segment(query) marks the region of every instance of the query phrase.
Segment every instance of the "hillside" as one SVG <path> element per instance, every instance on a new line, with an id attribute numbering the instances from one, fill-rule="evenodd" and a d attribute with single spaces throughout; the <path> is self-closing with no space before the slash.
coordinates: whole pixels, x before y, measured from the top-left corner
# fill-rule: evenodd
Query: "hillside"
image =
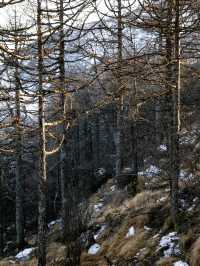
<path id="1" fill-rule="evenodd" d="M 174 229 L 169 214 L 169 190 L 166 188 L 155 191 L 146 189 L 140 192 L 134 197 L 128 197 L 125 191 L 117 188 L 115 182 L 111 179 L 104 185 L 90 199 L 90 206 L 93 210 L 90 226 L 95 229 L 92 233 L 95 238 L 91 238 L 84 243 L 85 248 L 82 253 L 81 258 L 81 266 L 97 266 L 116 265 L 120 266 L 131 265 L 161 265 L 165 266 L 169 265 L 184 266 L 188 265 L 197 266 L 200 259 L 199 222 L 200 215 L 199 204 L 199 193 L 195 189 L 195 185 L 190 184 L 185 190 L 184 183 L 182 185 L 182 191 L 184 191 L 184 198 L 182 198 L 182 208 L 186 211 L 184 217 L 182 217 L 182 231 L 178 234 Z M 52 265 L 65 266 L 65 261 L 64 256 L 65 246 L 59 240 L 61 237 L 60 220 L 49 223 L 47 265 Z M 28 241 L 33 246 L 32 250 L 24 250 L 24 254 L 19 254 L 15 257 L 6 258 L 0 262 L 0 266 L 17 265 L 36 265 L 36 260 L 34 257 L 36 236 L 32 235 Z M 192 198 L 187 197 L 187 192 L 194 191 Z M 144 187 L 143 179 L 141 176 L 140 190 Z M 30 255 L 26 254 L 30 251 Z"/>
<path id="2" fill-rule="evenodd" d="M 200 233 L 199 224 L 200 220 L 199 197 L 199 179 L 197 173 L 192 173 L 192 169 L 188 168 L 187 162 L 188 150 L 194 150 L 197 143 L 198 134 L 196 121 L 191 127 L 190 131 L 183 130 L 181 138 L 181 147 L 183 154 L 187 154 L 185 162 L 182 168 L 179 184 L 180 188 L 180 209 L 181 213 L 180 222 L 180 228 L 174 229 L 170 214 L 170 195 L 168 182 L 165 178 L 166 170 L 162 165 L 156 165 L 154 160 L 149 158 L 146 162 L 143 170 L 139 172 L 139 179 L 136 196 L 132 196 L 127 186 L 125 177 L 129 175 L 130 169 L 124 169 L 124 183 L 115 178 L 110 179 L 98 189 L 96 193 L 92 194 L 88 201 L 88 218 L 87 231 L 83 232 L 80 237 L 82 243 L 81 266 L 105 266 L 110 265 L 117 266 L 136 265 L 147 266 L 151 265 L 164 266 L 200 266 Z M 65 247 L 61 241 L 61 220 L 59 219 L 48 224 L 48 234 L 47 265 L 65 266 Z M 22 265 L 27 266 L 36 265 L 36 260 L 35 255 L 37 251 L 36 240 L 36 235 L 32 234 L 27 238 L 28 245 L 27 249 L 15 255 L 4 259 L 0 261 L 0 266 L 17 265 Z M 167 151 L 167 147 L 163 144 L 158 147 L 160 154 L 159 161 L 164 161 Z"/>

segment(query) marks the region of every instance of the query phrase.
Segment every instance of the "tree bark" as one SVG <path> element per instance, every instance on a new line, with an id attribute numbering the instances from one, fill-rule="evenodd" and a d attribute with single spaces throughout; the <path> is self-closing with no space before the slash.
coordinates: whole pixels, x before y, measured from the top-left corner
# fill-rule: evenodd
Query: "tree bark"
<path id="1" fill-rule="evenodd" d="M 117 72 L 116 70 L 117 78 L 117 87 L 118 85 L 117 97 L 119 98 L 117 114 L 116 123 L 116 128 L 114 134 L 114 139 L 115 143 L 116 151 L 115 175 L 117 176 L 121 173 L 122 158 L 121 151 L 122 153 L 121 146 L 121 140 L 122 120 L 123 101 L 122 90 L 122 34 L 123 30 L 122 25 L 122 5 L 121 0 L 118 0 L 117 3 L 118 7 L 117 26 L 117 41 L 118 49 L 117 47 L 118 52 L 117 63 Z"/>
<path id="2" fill-rule="evenodd" d="M 166 78 L 167 86 L 167 91 L 169 91 L 169 96 L 168 100 L 169 104 L 169 136 L 168 140 L 170 171 L 169 169 L 170 181 L 171 207 L 171 215 L 175 228 L 178 224 L 178 211 L 179 213 L 178 204 L 178 190 L 179 166 L 179 132 L 180 122 L 179 124 L 180 115 L 179 117 L 180 110 L 179 106 L 180 102 L 180 69 L 179 54 L 180 48 L 179 41 L 179 1 L 176 0 L 175 5 L 175 35 L 173 29 L 173 2 L 169 0 L 168 7 L 168 27 L 166 35 L 167 69 L 167 80 Z M 175 65 L 173 62 L 174 56 L 176 61 Z"/>
<path id="3" fill-rule="evenodd" d="M 137 189 L 138 177 L 138 139 L 137 120 L 137 104 L 136 100 L 137 90 L 136 77 L 134 77 L 133 91 L 132 100 L 131 104 L 133 105 L 133 111 L 132 109 L 133 114 L 132 116 L 133 118 L 131 127 L 132 145 L 132 163 L 131 167 L 133 171 L 132 189 L 133 194 L 135 194 Z"/>
<path id="4" fill-rule="evenodd" d="M 179 153 L 179 142 L 180 120 L 180 38 L 179 33 L 180 35 L 179 22 L 180 18 L 179 9 L 180 8 L 179 4 L 179 0 L 175 0 L 175 38 L 174 42 L 175 64 L 175 72 L 174 70 L 175 75 L 174 80 L 175 88 L 172 92 L 172 109 L 171 132 L 170 154 L 171 176 L 171 206 L 172 218 L 175 226 L 178 226 L 179 222 L 178 220 L 179 212 L 178 195 L 179 191 L 178 186 L 178 182 L 180 170 Z"/>
<path id="5" fill-rule="evenodd" d="M 66 118 L 65 97 L 65 61 L 64 57 L 65 55 L 64 24 L 64 11 L 63 0 L 60 0 L 59 17 L 60 26 L 59 47 L 59 65 L 60 77 L 60 81 L 61 97 L 60 95 L 61 109 L 63 122 L 62 127 L 62 134 L 64 135 L 64 139 L 63 144 L 60 151 L 60 174 L 61 186 L 62 208 L 62 219 L 63 235 L 64 239 L 66 238 L 68 229 L 67 226 L 67 204 L 66 185 L 65 166 L 66 156 L 65 152 L 66 146 L 66 133 L 67 135 L 66 128 Z"/>
<path id="6" fill-rule="evenodd" d="M 4 234 L 3 228 L 4 230 L 3 221 L 3 215 L 4 217 L 3 210 L 3 200 L 4 202 L 3 195 L 3 172 L 1 169 L 0 176 L 0 257 L 3 256 L 4 241 L 4 237 L 3 232 Z"/>
<path id="7" fill-rule="evenodd" d="M 39 182 L 38 194 L 39 198 L 39 208 L 38 213 L 39 211 L 38 224 L 38 266 L 46 266 L 46 228 L 47 230 L 46 221 L 46 213 L 47 191 L 47 182 L 46 159 L 46 145 L 45 122 L 44 102 L 43 87 L 43 54 L 42 35 L 41 18 L 42 14 L 41 7 L 41 0 L 37 0 L 37 27 L 38 49 L 38 73 L 39 81 L 38 85 L 39 101 L 39 112 L 38 116 L 39 130 Z"/>
<path id="8" fill-rule="evenodd" d="M 15 104 L 16 110 L 15 119 L 16 141 L 16 167 L 15 171 L 16 183 L 16 240 L 18 248 L 21 249 L 23 248 L 25 244 L 24 237 L 24 218 L 23 201 L 24 195 L 22 167 L 22 142 L 21 121 L 21 112 L 20 107 L 21 109 L 20 96 L 20 81 L 19 72 L 18 61 L 16 58 L 15 63 Z M 15 52 L 17 55 L 18 51 L 18 46 L 17 35 L 15 38 Z"/>

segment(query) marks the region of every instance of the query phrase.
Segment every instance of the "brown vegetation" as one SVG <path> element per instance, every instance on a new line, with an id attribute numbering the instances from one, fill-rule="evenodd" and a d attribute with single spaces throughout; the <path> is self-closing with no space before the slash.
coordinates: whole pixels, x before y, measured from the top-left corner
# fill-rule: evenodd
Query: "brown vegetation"
<path id="1" fill-rule="evenodd" d="M 199 266 L 200 260 L 200 238 L 198 238 L 195 242 L 192 247 L 191 253 L 190 264 L 192 266 Z"/>

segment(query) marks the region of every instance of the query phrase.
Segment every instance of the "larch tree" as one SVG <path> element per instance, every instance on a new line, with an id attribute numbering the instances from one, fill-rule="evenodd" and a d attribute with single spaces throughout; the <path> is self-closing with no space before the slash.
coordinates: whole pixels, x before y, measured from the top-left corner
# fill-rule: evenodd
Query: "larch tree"
<path id="1" fill-rule="evenodd" d="M 24 197 L 24 184 L 22 166 L 23 144 L 23 129 L 21 113 L 21 89 L 20 72 L 19 65 L 20 63 L 18 58 L 15 58 L 14 63 L 15 67 L 14 71 L 15 87 L 15 122 L 16 142 L 16 146 L 15 150 L 16 158 L 16 210 L 16 225 L 17 245 L 19 249 L 23 248 L 25 244 L 24 225 L 24 203 L 23 205 Z M 21 48 L 22 50 L 22 43 L 20 43 L 20 32 L 17 23 L 17 19 L 16 12 L 15 10 L 14 32 L 15 30 L 14 37 L 14 44 L 15 46 L 14 51 L 16 55 L 20 53 Z"/>
<path id="2" fill-rule="evenodd" d="M 38 266 L 46 266 L 46 230 L 47 229 L 46 222 L 47 222 L 46 218 L 47 190 L 47 173 L 46 150 L 46 145 L 45 122 L 44 100 L 43 77 L 43 50 L 42 15 L 41 0 L 37 0 L 37 32 L 38 64 L 38 118 L 39 148 L 40 146 L 39 155 L 39 164 L 38 175 L 39 173 L 38 188 L 39 203 L 38 210 Z"/>

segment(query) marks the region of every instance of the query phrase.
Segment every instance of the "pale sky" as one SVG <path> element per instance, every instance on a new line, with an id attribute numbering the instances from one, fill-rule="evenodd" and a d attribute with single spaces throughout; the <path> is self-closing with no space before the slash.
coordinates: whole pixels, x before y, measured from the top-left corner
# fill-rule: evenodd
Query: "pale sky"
<path id="1" fill-rule="evenodd" d="M 24 2 L 14 5 L 3 8 L 0 9 L 0 26 L 3 27 L 7 25 L 13 13 L 13 11 L 16 7 L 17 11 L 17 15 L 21 17 L 21 19 L 26 21 L 30 16 L 33 17 L 34 17 L 34 11 L 32 7 L 31 8 L 32 3 L 33 5 L 36 4 L 36 0 L 24 0 Z M 104 13 L 108 13 L 108 9 L 106 8 L 105 1 L 109 2 L 109 1 L 113 4 L 112 5 L 114 4 L 114 0 L 98 0 L 96 2 L 100 11 Z M 98 20 L 98 16 L 94 12 L 89 16 L 88 21 L 89 22 L 93 21 Z M 135 2 L 135 0 L 129 0 L 128 3 Z M 124 1 L 125 3 L 128 1 Z"/>
<path id="2" fill-rule="evenodd" d="M 9 19 L 10 19 L 12 15 L 14 10 L 17 9 L 17 15 L 23 20 L 27 20 L 31 15 L 31 17 L 34 16 L 33 10 L 30 4 L 30 1 L 25 0 L 23 3 L 18 3 L 18 4 L 6 7 L 0 9 L 0 25 L 1 27 L 5 27 L 9 23 Z M 97 0 L 99 8 L 103 11 L 105 12 L 106 10 L 105 3 L 104 5 L 104 0 Z M 94 21 L 98 19 L 97 15 L 94 13 L 90 15 L 88 20 L 89 22 Z M 33 3 L 36 2 L 31 0 L 32 4 Z M 30 12 L 30 9 L 32 9 L 32 12 Z M 28 5 L 28 9 L 27 7 Z"/>

